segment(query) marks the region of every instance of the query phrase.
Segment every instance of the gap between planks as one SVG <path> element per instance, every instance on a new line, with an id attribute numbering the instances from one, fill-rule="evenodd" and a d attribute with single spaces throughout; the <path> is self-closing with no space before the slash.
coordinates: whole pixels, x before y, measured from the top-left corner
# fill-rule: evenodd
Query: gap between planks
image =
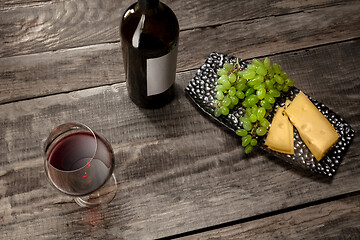
<path id="1" fill-rule="evenodd" d="M 158 240 L 173 239 L 188 237 L 210 231 L 218 230 L 229 227 L 261 219 L 272 217 L 283 214 L 316 206 L 327 203 L 329 203 L 356 196 L 360 195 L 360 191 L 352 192 L 331 197 L 302 204 L 278 210 L 265 213 L 258 215 L 245 218 L 212 226 L 178 234 L 161 238 L 158 238 Z"/>

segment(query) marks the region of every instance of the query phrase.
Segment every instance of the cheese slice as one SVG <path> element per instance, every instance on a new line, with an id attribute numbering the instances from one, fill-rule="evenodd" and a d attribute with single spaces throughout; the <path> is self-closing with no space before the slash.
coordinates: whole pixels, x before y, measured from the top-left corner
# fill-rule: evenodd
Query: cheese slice
<path id="1" fill-rule="evenodd" d="M 294 145 L 293 126 L 290 122 L 288 118 L 284 113 L 284 107 L 278 107 L 278 108 L 274 116 L 269 129 L 267 137 L 265 141 L 265 145 L 269 148 L 275 151 L 287 154 L 294 154 Z M 291 102 L 287 100 L 285 107 Z"/>
<path id="2" fill-rule="evenodd" d="M 293 100 L 289 107 L 285 111 L 290 120 L 297 129 L 299 133 L 301 138 L 314 156 L 318 161 L 322 159 L 325 155 L 337 141 L 338 135 L 336 131 L 332 125 L 316 107 L 306 96 L 303 92 L 300 92 Z"/>

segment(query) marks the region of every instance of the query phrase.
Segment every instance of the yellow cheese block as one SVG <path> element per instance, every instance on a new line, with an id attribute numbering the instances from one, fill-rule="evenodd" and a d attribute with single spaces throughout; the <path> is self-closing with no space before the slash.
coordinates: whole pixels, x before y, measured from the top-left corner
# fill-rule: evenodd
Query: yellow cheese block
<path id="1" fill-rule="evenodd" d="M 303 92 L 300 92 L 293 100 L 289 107 L 285 109 L 285 112 L 288 116 L 293 124 L 297 129 L 299 133 L 301 138 L 314 156 L 318 161 L 322 159 L 325 155 L 337 141 L 338 135 L 336 131 L 332 125 L 316 107 L 306 96 Z"/>
<path id="2" fill-rule="evenodd" d="M 271 149 L 275 151 L 287 154 L 294 154 L 294 146 L 293 127 L 288 118 L 284 113 L 284 107 L 278 107 L 278 108 L 274 116 L 265 141 L 265 145 Z M 288 102 L 285 103 L 288 105 Z"/>

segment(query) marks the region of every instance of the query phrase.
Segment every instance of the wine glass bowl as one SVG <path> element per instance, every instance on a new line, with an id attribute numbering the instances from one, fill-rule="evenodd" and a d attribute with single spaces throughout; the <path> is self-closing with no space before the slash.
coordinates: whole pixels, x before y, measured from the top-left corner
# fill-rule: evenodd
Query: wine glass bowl
<path id="1" fill-rule="evenodd" d="M 109 143 L 86 125 L 78 123 L 65 123 L 53 129 L 45 142 L 44 149 L 45 156 L 44 159 L 44 165 L 46 174 L 53 186 L 63 193 L 75 197 L 75 201 L 81 206 L 88 207 L 96 206 L 110 202 L 114 197 L 116 193 L 116 179 L 113 173 L 114 165 L 114 153 Z"/>

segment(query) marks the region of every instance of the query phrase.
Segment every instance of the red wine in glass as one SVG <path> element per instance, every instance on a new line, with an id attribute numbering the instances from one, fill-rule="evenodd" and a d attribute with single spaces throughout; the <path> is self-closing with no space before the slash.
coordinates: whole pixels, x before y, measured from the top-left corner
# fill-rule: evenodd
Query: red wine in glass
<path id="1" fill-rule="evenodd" d="M 57 189 L 66 194 L 77 197 L 74 199 L 79 205 L 89 207 L 96 206 L 103 203 L 107 203 L 112 200 L 115 195 L 116 189 L 116 179 L 112 173 L 114 168 L 114 155 L 111 147 L 108 142 L 85 125 L 76 123 L 68 123 L 59 126 L 52 131 L 45 144 L 45 167 L 46 173 L 50 181 Z"/>

